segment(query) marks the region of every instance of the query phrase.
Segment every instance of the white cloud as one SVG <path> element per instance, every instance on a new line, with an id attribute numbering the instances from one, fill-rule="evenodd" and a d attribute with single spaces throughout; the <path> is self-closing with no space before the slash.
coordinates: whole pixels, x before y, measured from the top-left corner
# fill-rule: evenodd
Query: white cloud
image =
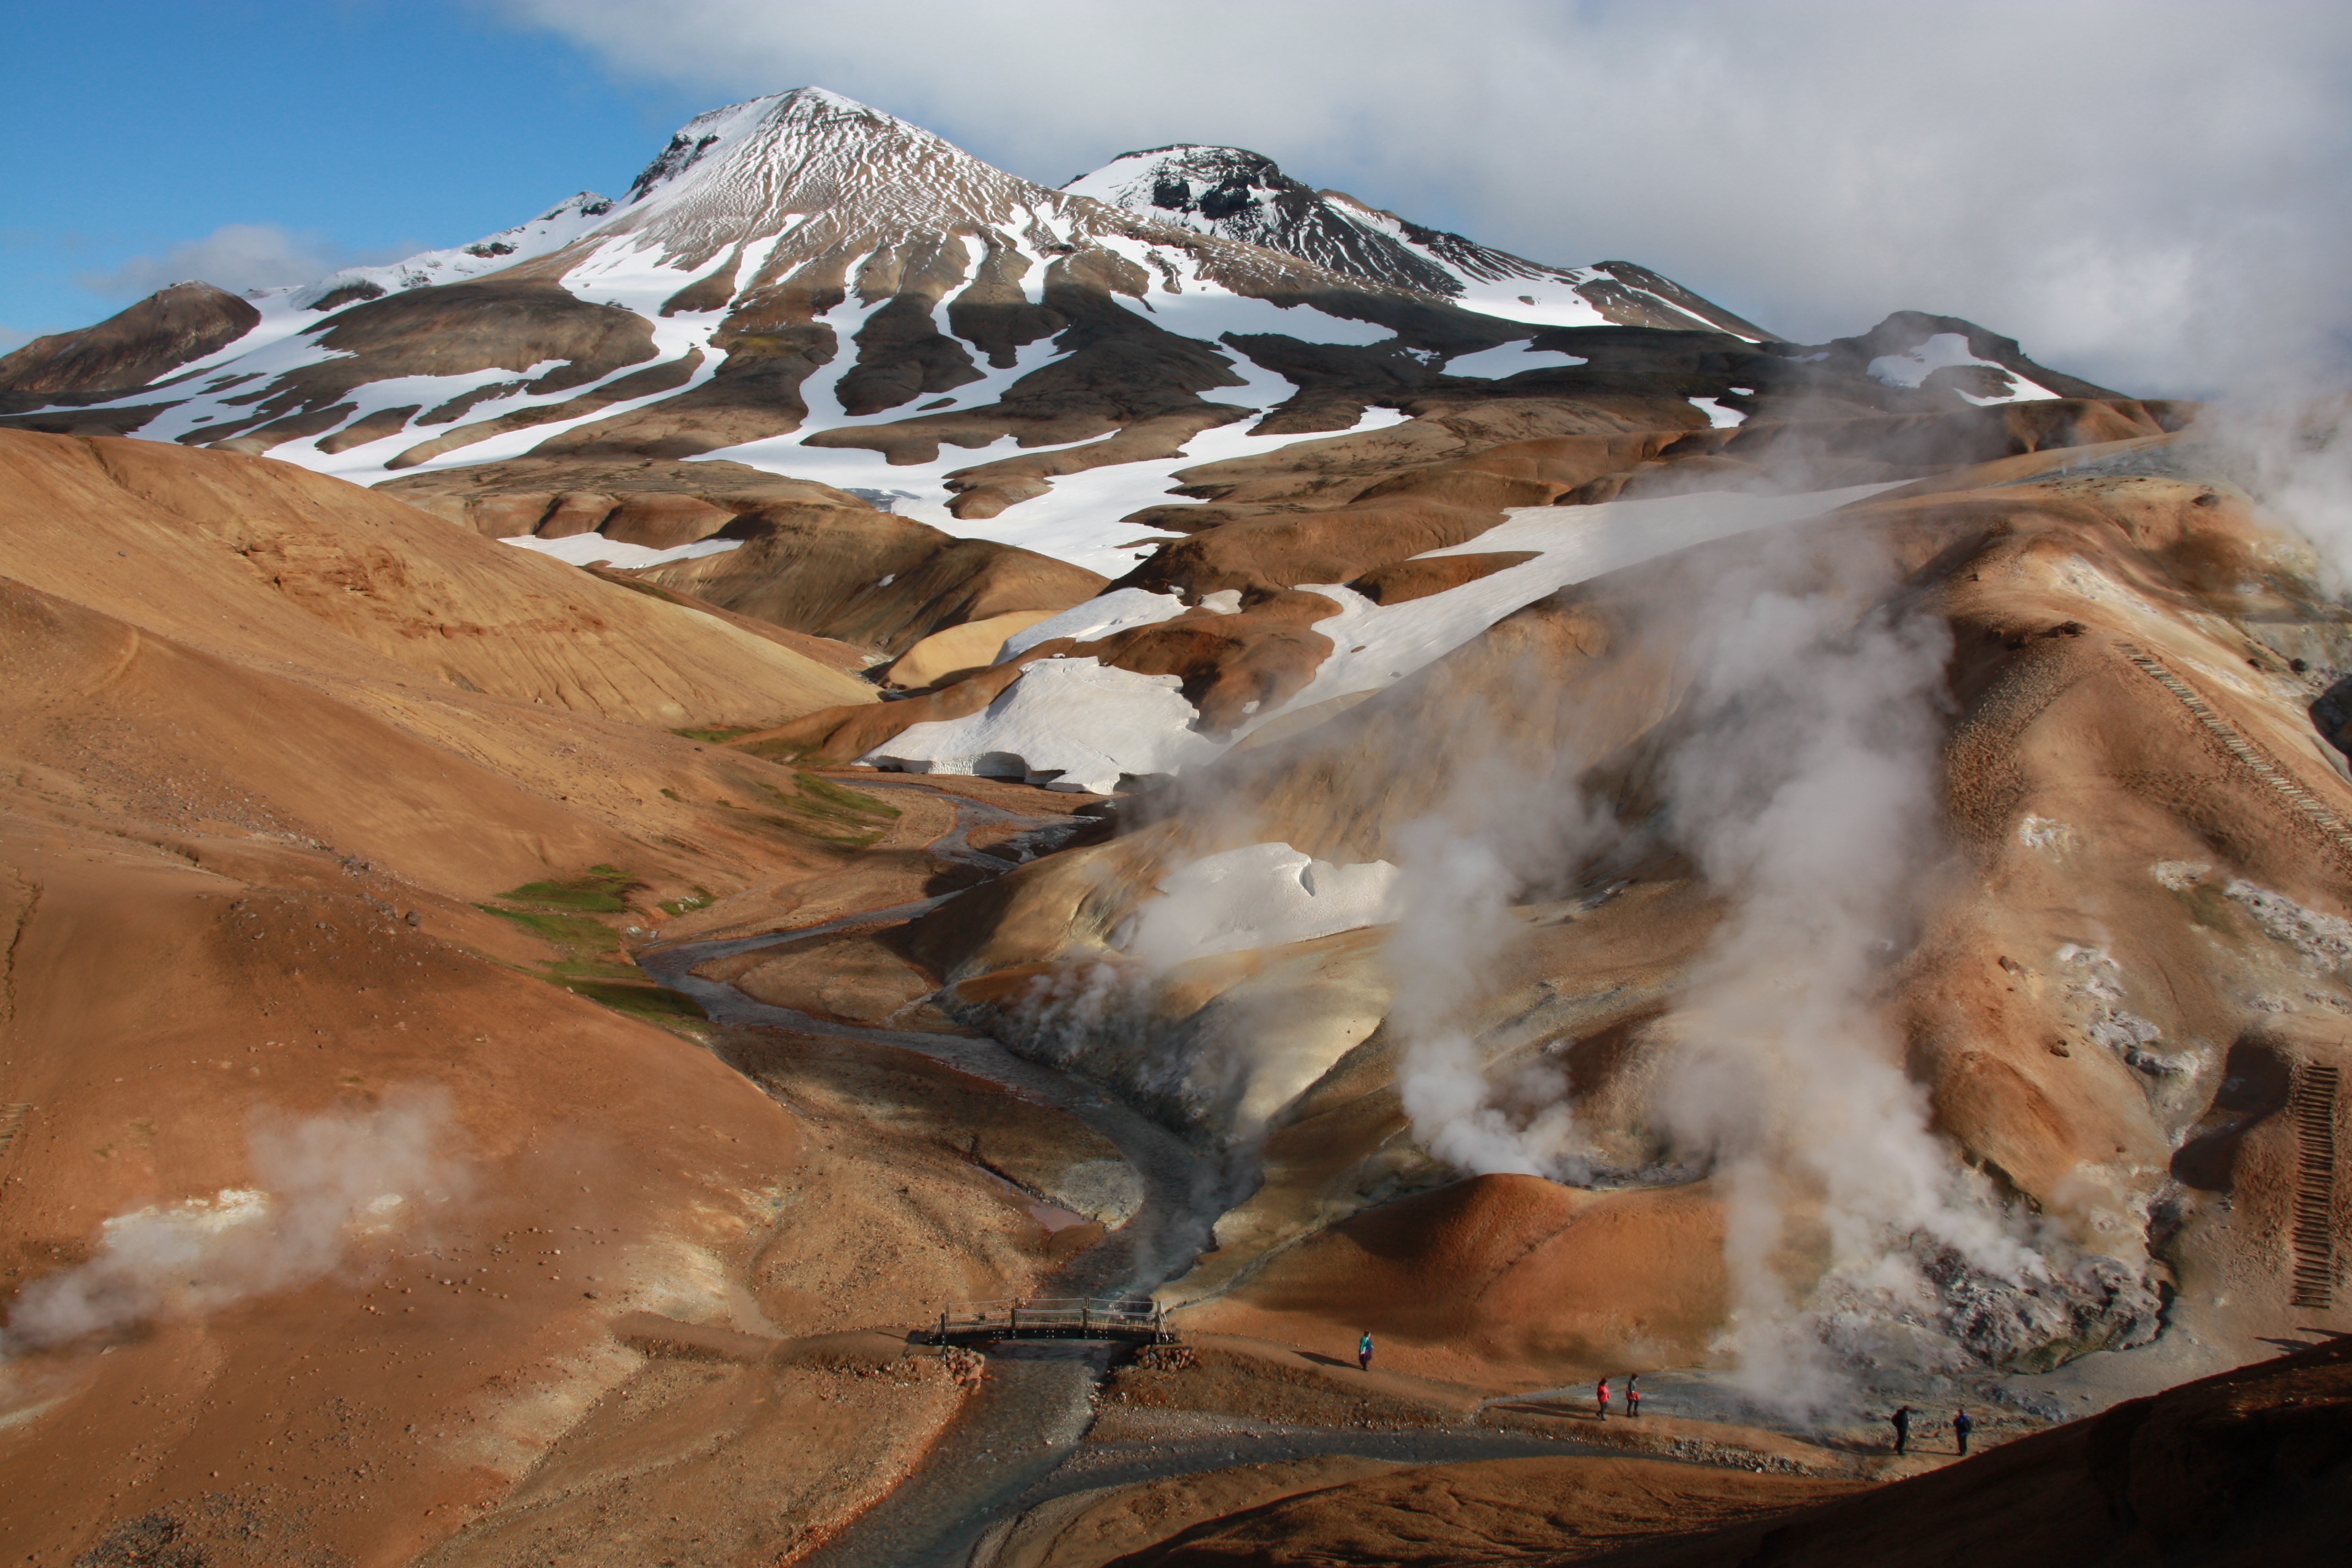
<path id="1" fill-rule="evenodd" d="M 860 6 L 777 5 L 771 0 L 508 0 L 509 14 L 598 50 L 616 72 L 709 91 L 713 102 L 815 81 L 902 114 L 1028 176 L 1056 184 L 1129 149 L 1184 139 L 1252 145 L 1298 175 L 1549 261 L 1630 258 L 1655 267 L 1796 339 L 1858 331 L 1895 308 L 1949 311 L 2017 336 L 2044 362 L 2139 391 L 2207 390 L 2315 348 L 2340 356 L 2352 319 L 2352 275 L 2335 266 L 2352 233 L 2352 7 L 2135 0 L 1946 5 L 1700 3 L 1664 5 L 1504 0 L 1440 8 L 1390 0 L 1192 0 L 1176 7 L 1091 0 L 871 0 Z"/>
<path id="2" fill-rule="evenodd" d="M 197 279 L 233 291 L 306 282 L 352 265 L 396 259 L 422 247 L 415 244 L 355 252 L 315 231 L 292 231 L 269 224 L 227 224 L 202 238 L 176 245 L 161 256 L 141 255 L 130 258 L 110 270 L 78 274 L 80 286 L 104 295 L 144 295 L 179 281 Z"/>

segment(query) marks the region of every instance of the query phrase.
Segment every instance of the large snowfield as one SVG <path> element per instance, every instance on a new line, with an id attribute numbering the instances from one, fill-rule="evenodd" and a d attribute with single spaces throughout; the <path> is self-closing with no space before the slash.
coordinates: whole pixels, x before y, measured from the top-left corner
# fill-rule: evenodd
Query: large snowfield
<path id="1" fill-rule="evenodd" d="M 877 767 L 1016 777 L 1056 788 L 1104 792 L 1128 780 L 1167 775 L 1213 759 L 1276 720 L 1339 698 L 1382 690 L 1459 648 L 1508 615 L 1565 586 L 1713 540 L 1817 517 L 1893 486 L 1876 484 L 1793 495 L 1717 493 L 1580 506 L 1512 509 L 1503 523 L 1466 543 L 1415 558 L 1530 551 L 1536 558 L 1444 592 L 1391 605 L 1378 605 L 1342 584 L 1299 584 L 1337 603 L 1338 613 L 1314 625 L 1334 646 L 1309 682 L 1281 707 L 1263 712 L 1221 741 L 1192 730 L 1198 715 L 1175 689 L 1176 679 L 1105 669 L 1093 658 L 1040 659 L 983 710 L 966 718 L 915 724 L 860 760 Z M 1127 587 L 1039 624 L 1008 643 L 1002 658 L 1011 658 L 1055 637 L 1091 637 L 1173 616 L 1185 607 L 1181 597 Z"/>

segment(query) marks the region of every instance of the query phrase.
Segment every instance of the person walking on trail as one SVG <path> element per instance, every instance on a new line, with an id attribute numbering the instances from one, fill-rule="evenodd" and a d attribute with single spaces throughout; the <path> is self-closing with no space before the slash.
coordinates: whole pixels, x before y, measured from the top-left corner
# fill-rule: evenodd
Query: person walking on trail
<path id="1" fill-rule="evenodd" d="M 1638 1417 L 1642 1395 L 1637 1386 L 1638 1373 L 1627 1374 L 1624 1394 L 1626 1415 L 1630 1417 Z"/>
<path id="2" fill-rule="evenodd" d="M 1358 1350 L 1360 1371 L 1369 1371 L 1374 1353 L 1374 1338 L 1369 1331 L 1364 1331 L 1360 1336 Z"/>
<path id="3" fill-rule="evenodd" d="M 1899 1456 L 1906 1453 L 1910 1429 L 1911 1409 L 1906 1405 L 1897 1409 L 1890 1418 L 1895 1432 L 1895 1453 Z"/>
<path id="4" fill-rule="evenodd" d="M 1957 1442 L 1958 1454 L 1961 1457 L 1967 1457 L 1969 1441 L 1974 1424 L 1964 1409 L 1957 1411 L 1951 1426 Z"/>
<path id="5" fill-rule="evenodd" d="M 1608 1416 L 1611 1395 L 1610 1384 L 1604 1376 L 1598 1384 L 1596 1393 L 1598 1412 L 1601 1419 L 1605 1420 Z"/>

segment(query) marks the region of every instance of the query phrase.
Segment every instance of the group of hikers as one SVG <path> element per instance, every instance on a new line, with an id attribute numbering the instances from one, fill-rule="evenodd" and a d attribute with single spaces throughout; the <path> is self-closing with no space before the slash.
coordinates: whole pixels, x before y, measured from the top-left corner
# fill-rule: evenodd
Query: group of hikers
<path id="1" fill-rule="evenodd" d="M 1913 1411 L 1906 1405 L 1897 1408 L 1889 1418 L 1895 1436 L 1895 1452 L 1900 1456 L 1907 1452 Z M 1964 1408 L 1956 1411 L 1951 1423 L 1951 1429 L 1955 1437 L 1958 1454 L 1963 1458 L 1967 1455 L 1969 1436 L 1975 1425 Z"/>
<path id="2" fill-rule="evenodd" d="M 1889 1418 L 1895 1432 L 1895 1451 L 1898 1456 L 1907 1453 L 1913 1412 L 1907 1405 L 1897 1408 Z M 1956 1411 L 1950 1425 L 1959 1456 L 1966 1457 L 1974 1424 L 1964 1408 Z M 1627 1373 L 1623 1380 L 1622 1404 L 1625 1415 L 1638 1417 L 1642 1395 L 1638 1386 L 1638 1373 Z M 1611 1382 L 1605 1376 L 1595 1385 L 1597 1416 L 1605 1421 L 1611 1413 L 1612 1395 Z M 1374 1338 L 1369 1330 L 1360 1333 L 1358 1350 L 1360 1369 L 1369 1371 L 1374 1353 Z"/>
<path id="3" fill-rule="evenodd" d="M 1638 1373 L 1630 1373 L 1625 1376 L 1622 1393 L 1625 1414 L 1629 1416 L 1639 1417 L 1642 1395 L 1638 1386 Z M 1599 1417 L 1604 1420 L 1609 1416 L 1612 1401 L 1612 1388 L 1608 1379 L 1604 1377 L 1596 1384 L 1596 1405 Z"/>

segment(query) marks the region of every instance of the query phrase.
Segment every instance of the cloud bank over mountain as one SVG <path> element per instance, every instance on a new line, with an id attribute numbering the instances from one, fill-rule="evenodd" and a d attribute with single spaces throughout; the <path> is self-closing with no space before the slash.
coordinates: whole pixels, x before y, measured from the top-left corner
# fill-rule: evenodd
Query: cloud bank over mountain
<path id="1" fill-rule="evenodd" d="M 1251 146 L 1303 175 L 1540 258 L 1637 255 L 1735 310 L 1800 339 L 1823 339 L 1896 309 L 1919 306 L 2005 324 L 2037 355 L 2147 391 L 2213 392 L 2284 363 L 2341 365 L 2352 321 L 2352 282 L 2331 261 L 2352 237 L 2352 14 L 2312 5 L 2068 5 L 1947 7 L 1538 5 L 1503 0 L 1444 16 L 1384 1 L 1255 7 L 1208 0 L 1176 10 L 1050 1 L 978 7 L 911 0 L 834 13 L 733 0 L 687 0 L 655 11 L 606 0 L 509 0 L 508 14 L 597 51 L 619 76 L 750 92 L 814 79 L 918 119 L 1003 166 L 1055 184 L 1124 151 L 1188 139 Z"/>
<path id="2" fill-rule="evenodd" d="M 233 290 L 281 287 L 349 267 L 391 261 L 423 247 L 419 242 L 355 250 L 318 231 L 292 231 L 275 224 L 228 223 L 199 239 L 176 244 L 159 255 L 139 254 L 109 269 L 79 273 L 76 281 L 95 292 L 110 295 L 145 294 L 182 280 L 199 279 Z"/>

